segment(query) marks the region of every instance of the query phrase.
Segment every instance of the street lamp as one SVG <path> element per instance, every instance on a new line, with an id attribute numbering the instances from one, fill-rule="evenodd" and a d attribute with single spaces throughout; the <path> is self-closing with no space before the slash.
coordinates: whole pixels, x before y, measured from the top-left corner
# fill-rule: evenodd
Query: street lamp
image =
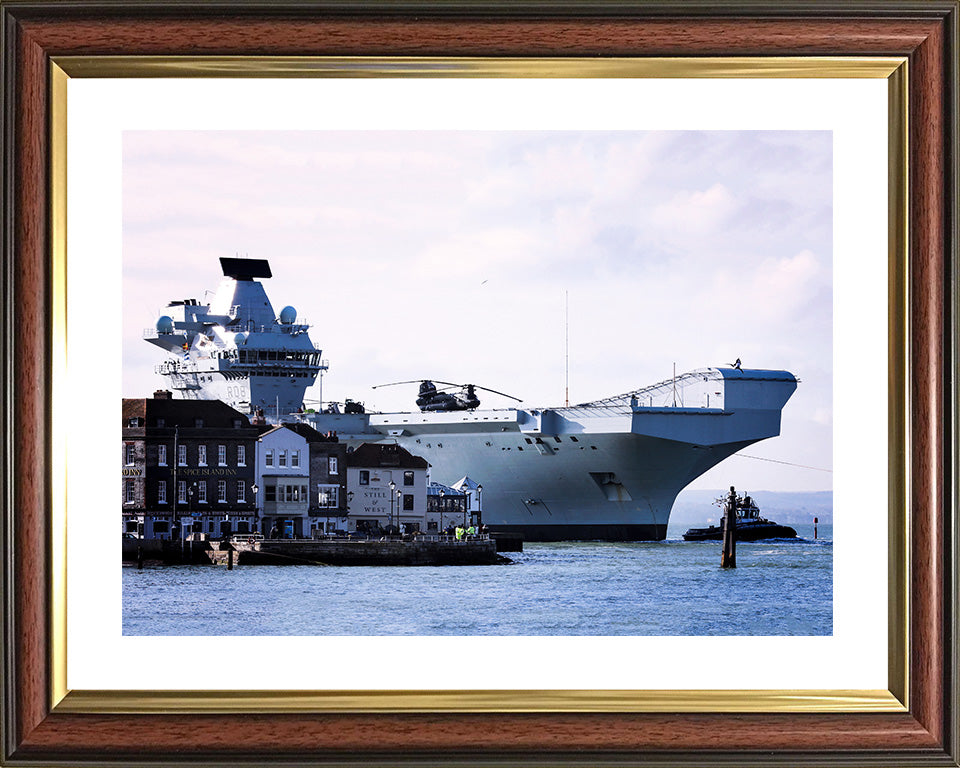
<path id="1" fill-rule="evenodd" d="M 438 533 L 442 536 L 443 530 L 443 521 L 444 501 L 445 491 L 441 488 L 439 492 L 440 504 L 439 506 L 440 510 L 440 519 Z"/>
<path id="2" fill-rule="evenodd" d="M 188 511 L 190 516 L 191 522 L 191 531 L 193 526 L 193 498 L 196 488 L 196 483 L 194 482 L 187 488 L 188 502 Z M 191 552 L 192 550 L 192 540 L 191 542 Z"/>
<path id="3" fill-rule="evenodd" d="M 477 488 L 478 496 L 477 524 L 478 529 L 482 526 L 482 484 L 478 484 Z"/>
<path id="4" fill-rule="evenodd" d="M 259 511 L 257 505 L 257 496 L 259 489 L 258 484 L 253 483 L 251 487 L 253 496 L 254 512 L 254 527 L 253 533 L 259 533 Z"/>
<path id="5" fill-rule="evenodd" d="M 402 490 L 398 489 L 396 490 L 397 504 L 397 528 L 399 534 L 400 532 L 400 518 L 401 504 Z"/>
<path id="6" fill-rule="evenodd" d="M 391 504 L 390 520 L 389 525 L 392 529 L 393 526 L 394 508 L 394 491 L 396 487 L 395 482 L 391 480 L 389 483 Z"/>

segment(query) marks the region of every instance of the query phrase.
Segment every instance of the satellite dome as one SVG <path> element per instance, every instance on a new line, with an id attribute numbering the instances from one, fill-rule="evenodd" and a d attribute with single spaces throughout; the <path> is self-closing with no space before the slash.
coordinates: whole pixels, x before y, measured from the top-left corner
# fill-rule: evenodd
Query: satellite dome
<path id="1" fill-rule="evenodd" d="M 164 315 L 159 318 L 156 323 L 156 329 L 159 334 L 170 334 L 174 332 L 174 322 L 171 317 Z"/>
<path id="2" fill-rule="evenodd" d="M 234 335 L 233 340 L 235 345 L 239 346 L 245 342 L 247 337 L 243 332 L 239 332 Z"/>
<path id="3" fill-rule="evenodd" d="M 295 322 L 297 315 L 295 308 L 291 306 L 286 306 L 281 310 L 279 318 L 281 324 L 290 325 Z"/>

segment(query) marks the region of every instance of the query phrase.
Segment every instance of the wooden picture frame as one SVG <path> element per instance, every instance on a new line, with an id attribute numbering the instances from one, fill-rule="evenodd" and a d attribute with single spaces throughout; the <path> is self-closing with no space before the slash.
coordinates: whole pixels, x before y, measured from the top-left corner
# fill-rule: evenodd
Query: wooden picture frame
<path id="1" fill-rule="evenodd" d="M 239 763 L 626 764 L 791 764 L 958 765 L 957 592 L 957 379 L 957 2 L 812 2 L 712 4 L 630 3 L 397 3 L 307 2 L 281 5 L 256 2 L 77 2 L 0 0 L 3 40 L 3 367 L 4 426 L 3 609 L 4 648 L 2 761 L 14 765 L 62 763 Z M 390 706 L 387 694 L 347 697 L 342 706 L 316 709 L 281 692 L 215 699 L 200 693 L 176 697 L 64 697 L 64 628 L 53 607 L 65 589 L 54 563 L 62 538 L 58 534 L 52 397 L 63 344 L 49 329 L 61 323 L 62 264 L 50 255 L 64 248 L 58 186 L 49 183 L 62 159 L 63 138 L 51 118 L 62 84 L 59 62 L 74 57 L 77 68 L 108 56 L 129 56 L 131 69 L 146 56 L 207 58 L 323 56 L 537 58 L 742 57 L 756 64 L 760 57 L 881 57 L 906 59 L 906 79 L 890 89 L 906 99 L 907 180 L 891 201 L 892 238 L 903 237 L 908 267 L 892 291 L 907 331 L 901 349 L 892 349 L 891 391 L 904 395 L 906 406 L 891 405 L 893 444 L 903 446 L 904 483 L 892 479 L 891 497 L 902 498 L 906 536 L 892 536 L 891 558 L 900 562 L 905 588 L 891 595 L 891 644 L 891 689 L 878 707 L 839 695 L 833 707 L 798 709 L 698 702 L 668 697 L 640 711 L 612 697 L 590 696 L 554 707 L 541 698 L 517 707 L 499 707 L 495 698 L 458 707 L 435 698 L 418 706 Z"/>

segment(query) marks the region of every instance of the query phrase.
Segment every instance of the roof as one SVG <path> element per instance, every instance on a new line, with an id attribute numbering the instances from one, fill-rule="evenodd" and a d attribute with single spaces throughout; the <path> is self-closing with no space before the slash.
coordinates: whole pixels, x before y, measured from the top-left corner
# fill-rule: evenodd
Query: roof
<path id="1" fill-rule="evenodd" d="M 284 426 L 290 429 L 306 439 L 309 443 L 316 442 L 335 442 L 337 438 L 329 438 L 312 427 L 308 424 L 301 422 L 295 422 L 293 423 L 285 423 Z"/>
<path id="2" fill-rule="evenodd" d="M 177 427 L 194 428 L 196 419 L 202 419 L 204 428 L 217 428 L 232 429 L 236 419 L 240 419 L 240 428 L 251 429 L 248 417 L 218 400 L 197 400 L 142 398 L 124 398 L 122 402 L 123 423 L 125 426 L 130 418 L 137 417 L 144 419 L 146 428 L 154 428 L 157 417 L 163 419 L 167 428 Z"/>
<path id="3" fill-rule="evenodd" d="M 390 443 L 363 443 L 351 453 L 347 455 L 347 463 L 348 467 L 380 468 L 385 467 L 397 467 L 407 469 L 429 469 L 429 464 L 423 457 L 415 456 L 405 449 L 398 445 Z"/>
<path id="4" fill-rule="evenodd" d="M 428 496 L 439 496 L 441 492 L 452 497 L 461 497 L 465 495 L 464 492 L 453 487 L 436 482 L 430 482 L 426 491 Z"/>

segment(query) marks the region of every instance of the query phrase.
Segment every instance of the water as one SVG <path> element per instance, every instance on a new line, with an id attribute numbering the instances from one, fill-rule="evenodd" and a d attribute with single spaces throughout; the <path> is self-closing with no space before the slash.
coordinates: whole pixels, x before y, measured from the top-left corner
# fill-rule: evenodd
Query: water
<path id="1" fill-rule="evenodd" d="M 123 569 L 123 631 L 125 635 L 509 635 L 830 635 L 832 631 L 832 545 L 830 527 L 820 525 L 820 540 L 812 541 L 812 529 L 796 528 L 810 539 L 738 543 L 736 570 L 720 570 L 720 542 L 683 542 L 675 530 L 661 543 L 611 543 L 581 542 L 526 544 L 524 553 L 510 553 L 513 565 L 472 567 L 364 567 L 264 566 L 235 568 L 190 566 Z"/>

